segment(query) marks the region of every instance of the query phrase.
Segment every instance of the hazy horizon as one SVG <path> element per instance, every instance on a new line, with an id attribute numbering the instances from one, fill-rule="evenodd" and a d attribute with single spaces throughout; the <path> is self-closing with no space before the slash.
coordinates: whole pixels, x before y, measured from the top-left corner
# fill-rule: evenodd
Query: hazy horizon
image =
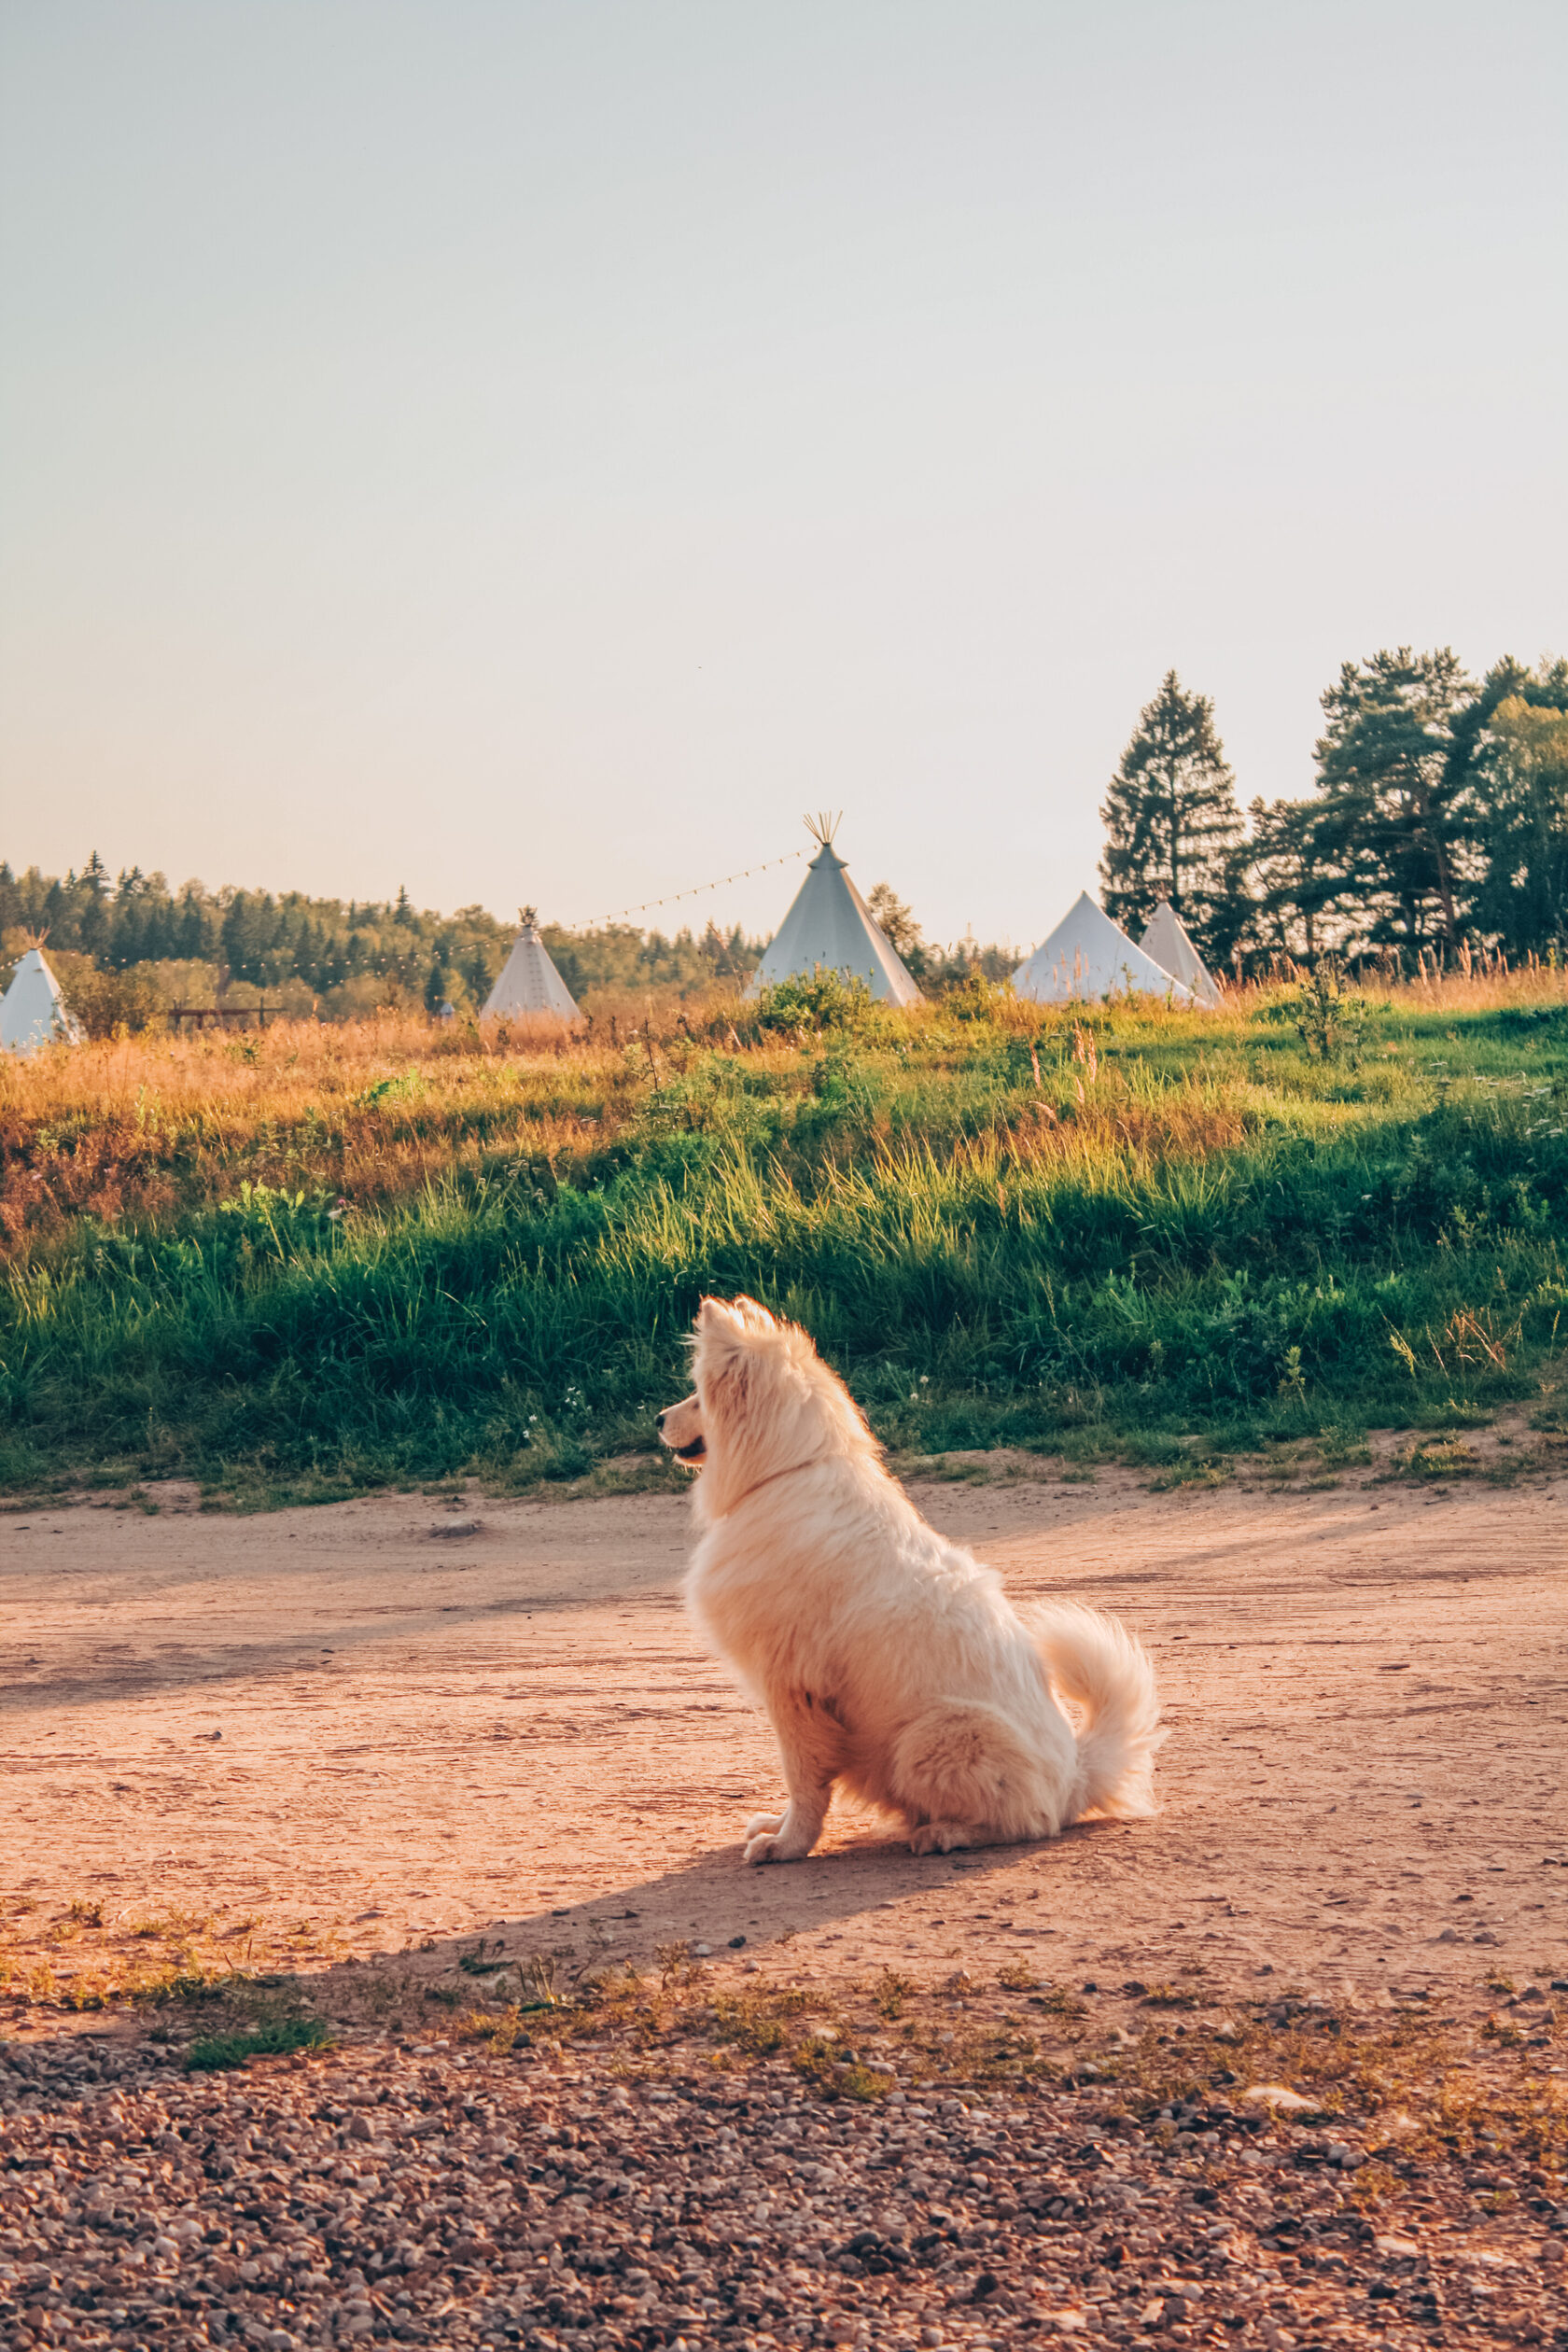
<path id="1" fill-rule="evenodd" d="M 1343 661 L 1394 643 L 1452 644 L 1469 667 L 1568 649 L 1562 556 L 1567 16 L 1557 7 L 1163 5 L 816 0 L 772 12 L 723 0 L 413 6 L 395 0 L 16 0 L 0 21 L 0 856 L 62 872 L 88 855 L 247 887 L 490 909 L 576 924 L 801 847 L 804 809 L 843 808 L 838 844 L 862 889 L 889 879 L 932 935 L 1038 940 L 1095 874 L 1104 786 L 1165 670 L 1212 698 L 1242 801 L 1308 790 L 1320 693 Z M 649 919 L 776 929 L 803 872 L 798 864 Z"/>

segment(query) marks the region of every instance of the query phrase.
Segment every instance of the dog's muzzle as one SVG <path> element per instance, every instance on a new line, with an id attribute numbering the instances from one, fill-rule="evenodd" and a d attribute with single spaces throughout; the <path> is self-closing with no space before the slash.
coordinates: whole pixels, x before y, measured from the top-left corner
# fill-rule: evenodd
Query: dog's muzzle
<path id="1" fill-rule="evenodd" d="M 681 1461 L 693 1462 L 703 1459 L 706 1453 L 706 1443 L 704 1435 L 700 1432 L 696 1437 L 685 1445 L 677 1445 L 670 1436 L 665 1435 L 665 1425 L 673 1410 L 679 1409 L 671 1407 L 661 1411 L 655 1418 L 655 1428 L 663 1443 Z"/>

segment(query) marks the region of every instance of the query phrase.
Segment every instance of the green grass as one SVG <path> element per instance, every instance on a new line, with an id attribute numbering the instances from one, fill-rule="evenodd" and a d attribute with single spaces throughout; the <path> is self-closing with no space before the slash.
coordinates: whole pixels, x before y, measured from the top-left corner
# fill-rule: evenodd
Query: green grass
<path id="1" fill-rule="evenodd" d="M 241 2066 L 253 2057 L 287 2054 L 305 2050 L 326 2049 L 334 2038 L 325 2020 L 296 2018 L 261 2025 L 254 2029 L 198 2039 L 187 2051 L 184 2063 L 187 2071 L 222 2070 Z"/>
<path id="2" fill-rule="evenodd" d="M 281 1113 L 251 1160 L 259 1176 L 107 1220 L 84 1208 L 56 1238 L 16 1256 L 0 1300 L 0 1479 L 17 1491 L 78 1474 L 142 1478 L 183 1470 L 236 1497 L 271 1500 L 475 1473 L 509 1487 L 581 1476 L 608 1456 L 651 1443 L 650 1415 L 684 1387 L 683 1339 L 702 1294 L 747 1291 L 807 1324 L 890 1445 L 917 1453 L 1006 1445 L 1164 1465 L 1311 1436 L 1343 1456 L 1370 1426 L 1458 1429 L 1517 1403 L 1550 1421 L 1568 1331 L 1568 1009 L 1553 974 L 1533 1000 L 1474 983 L 1429 1003 L 1415 991 L 1374 1004 L 1357 1064 L 1314 1060 L 1266 998 L 1215 1019 L 1119 1006 L 1085 1023 L 999 1001 L 783 1039 L 763 1031 L 722 1046 L 700 1038 L 539 1063 L 538 1090 L 475 1098 L 483 1151 L 426 1141 L 416 1183 L 337 1214 L 330 1173 L 292 1144 L 293 1183 L 275 1184 Z M 536 1139 L 566 1101 L 578 1127 L 541 1163 Z M 424 1118 L 413 1071 L 405 1119 Z"/>

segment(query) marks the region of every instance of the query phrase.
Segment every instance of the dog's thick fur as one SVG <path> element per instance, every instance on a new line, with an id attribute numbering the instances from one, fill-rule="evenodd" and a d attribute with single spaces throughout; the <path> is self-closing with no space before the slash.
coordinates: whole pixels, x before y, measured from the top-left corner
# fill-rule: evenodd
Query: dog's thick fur
<path id="1" fill-rule="evenodd" d="M 1159 1739 L 1154 1672 L 1139 1643 L 1114 1620 L 1071 1602 L 1044 1605 L 1025 1623 L 1006 1600 L 997 1575 L 929 1527 L 882 1465 L 878 1446 L 842 1383 L 819 1359 L 807 1335 L 748 1299 L 705 1300 L 696 1320 L 693 1394 L 658 1418 L 664 1444 L 703 1467 L 693 1504 L 703 1531 L 685 1589 L 697 1628 L 768 1713 L 778 1739 L 789 1799 L 784 1813 L 755 1815 L 747 1829 L 747 1862 L 799 1860 L 816 1845 L 835 1787 L 903 1818 L 916 1853 L 1047 1837 L 1086 1814 L 1141 1815 L 1153 1812 L 1152 1762 Z"/>

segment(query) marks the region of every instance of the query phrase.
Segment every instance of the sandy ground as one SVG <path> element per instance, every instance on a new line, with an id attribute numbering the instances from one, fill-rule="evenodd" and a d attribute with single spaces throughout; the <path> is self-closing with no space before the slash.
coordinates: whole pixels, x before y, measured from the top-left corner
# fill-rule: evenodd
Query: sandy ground
<path id="1" fill-rule="evenodd" d="M 105 1925 L 175 1907 L 219 1918 L 335 1925 L 357 1956 L 504 1931 L 508 1945 L 644 1958 L 672 1941 L 704 1942 L 741 1965 L 791 1939 L 791 1963 L 819 1973 L 997 1966 L 1020 1955 L 1045 1977 L 1165 1979 L 1185 1967 L 1234 1983 L 1269 1971 L 1293 1985 L 1409 1984 L 1568 1973 L 1568 1818 L 1563 1812 L 1568 1481 L 1432 1493 L 1371 1483 L 1320 1491 L 1152 1494 L 1120 1473 L 1085 1484 L 926 1485 L 914 1491 L 931 1519 L 998 1565 L 1016 1597 L 1067 1591 L 1124 1614 L 1156 1657 L 1169 1727 L 1155 1820 L 1081 1827 L 1053 1845 L 922 1860 L 850 1816 L 805 1866 L 743 1870 L 738 1828 L 780 1785 L 769 1731 L 696 1645 L 679 1603 L 686 1506 L 668 1498 L 448 1505 L 405 1495 L 247 1519 L 205 1515 L 177 1492 L 158 1515 L 84 1506 L 0 1519 L 5 1806 L 0 1869 L 13 1939 L 77 1901 L 102 1906 Z"/>

